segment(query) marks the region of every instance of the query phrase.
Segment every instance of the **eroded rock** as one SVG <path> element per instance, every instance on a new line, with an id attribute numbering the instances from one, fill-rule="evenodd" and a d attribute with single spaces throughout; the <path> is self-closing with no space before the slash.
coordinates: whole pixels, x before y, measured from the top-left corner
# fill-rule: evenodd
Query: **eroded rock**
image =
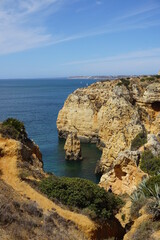
<path id="1" fill-rule="evenodd" d="M 111 170 L 102 176 L 100 182 L 100 186 L 103 186 L 107 191 L 111 185 L 112 191 L 117 194 L 126 194 L 124 193 L 130 194 L 135 190 L 138 185 L 147 175 L 139 168 L 137 166 L 139 162 L 140 156 L 140 152 L 138 151 L 132 151 L 126 150 L 128 151 L 121 152 L 116 159 L 116 160 L 113 165 Z"/>
<path id="2" fill-rule="evenodd" d="M 95 83 L 86 88 L 78 89 L 71 94 L 64 103 L 64 106 L 59 113 L 57 121 L 57 127 L 60 136 L 65 138 L 70 133 L 76 132 L 79 139 L 86 142 L 97 142 L 97 146 L 100 146 L 102 150 L 102 156 L 96 168 L 96 173 L 104 174 L 104 178 L 107 182 L 106 174 L 111 171 L 117 162 L 117 158 L 119 153 L 130 149 L 132 141 L 137 135 L 143 131 L 145 131 L 149 134 L 157 135 L 160 131 L 160 79 L 156 79 L 155 82 L 146 80 L 142 82 L 142 78 L 130 78 L 127 82 L 127 86 L 120 80 L 100 82 Z M 134 166 L 137 173 L 138 172 L 136 162 Z M 130 170 L 132 175 L 133 168 L 131 168 Z M 130 162 L 128 164 L 133 166 Z M 104 143 L 102 145 L 98 143 Z"/>
<path id="3" fill-rule="evenodd" d="M 70 134 L 69 134 L 66 140 L 65 147 L 64 145 L 65 152 L 65 156 L 66 160 L 82 160 L 81 151 L 80 140 L 78 138 L 76 133 L 72 133 Z"/>
<path id="4" fill-rule="evenodd" d="M 153 83 L 148 86 L 147 87 L 145 91 L 143 96 L 143 100 L 145 103 L 149 103 L 160 102 L 160 85 L 157 81 L 157 83 Z"/>

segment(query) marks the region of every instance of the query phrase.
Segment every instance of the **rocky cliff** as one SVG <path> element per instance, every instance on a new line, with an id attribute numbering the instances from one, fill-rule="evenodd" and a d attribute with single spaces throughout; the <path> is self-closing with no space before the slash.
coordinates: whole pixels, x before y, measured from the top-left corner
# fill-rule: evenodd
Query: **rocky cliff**
<path id="1" fill-rule="evenodd" d="M 26 240 L 30 239 L 41 240 L 48 240 L 55 239 L 59 240 L 63 239 L 68 240 L 68 239 L 91 240 L 105 239 L 109 237 L 115 237 L 120 240 L 124 234 L 125 230 L 114 216 L 108 221 L 101 223 L 100 222 L 91 220 L 88 216 L 70 210 L 65 206 L 60 203 L 49 198 L 41 192 L 38 183 L 45 179 L 47 179 L 50 175 L 44 172 L 43 169 L 42 155 L 37 145 L 28 138 L 22 123 L 15 119 L 9 119 L 0 125 L 0 240 Z M 52 178 L 56 178 L 53 174 Z"/>
<path id="2" fill-rule="evenodd" d="M 65 102 L 63 107 L 59 113 L 57 121 L 57 126 L 59 134 L 59 137 L 66 138 L 71 133 L 76 133 L 80 141 L 87 142 L 96 143 L 98 147 L 102 149 L 102 156 L 95 171 L 102 174 L 100 183 L 105 187 L 108 188 L 108 184 L 113 184 L 113 188 L 117 194 L 123 189 L 123 193 L 131 193 L 142 179 L 145 175 L 137 166 L 133 159 L 133 155 L 136 153 L 123 154 L 123 158 L 119 154 L 124 151 L 129 150 L 139 150 L 137 149 L 132 149 L 132 143 L 137 136 L 149 134 L 159 135 L 160 131 L 160 80 L 158 76 L 156 77 L 143 77 L 120 79 L 109 81 L 98 82 L 89 86 L 89 87 L 78 89 L 70 95 Z M 121 170 L 118 169 L 121 164 Z"/>
<path id="3" fill-rule="evenodd" d="M 89 239 L 89 237 L 85 237 L 94 229 L 96 229 L 96 225 L 86 217 L 79 214 L 75 214 L 62 208 L 41 194 L 35 187 L 35 183 L 48 176 L 43 170 L 42 155 L 37 145 L 27 137 L 27 133 L 25 136 L 18 135 L 16 129 L 9 125 L 3 127 L 0 123 L 0 240 L 24 240 L 33 239 L 37 240 L 65 239 L 83 239 L 81 240 Z M 82 220 L 82 224 L 77 222 Z M 83 223 L 85 223 L 85 227 L 82 227 Z M 17 120 L 16 123 L 20 124 Z"/>

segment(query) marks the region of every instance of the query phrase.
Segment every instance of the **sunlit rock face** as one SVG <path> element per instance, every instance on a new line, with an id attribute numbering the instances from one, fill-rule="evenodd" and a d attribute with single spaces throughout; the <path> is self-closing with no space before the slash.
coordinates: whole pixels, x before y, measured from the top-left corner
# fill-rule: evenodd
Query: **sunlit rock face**
<path id="1" fill-rule="evenodd" d="M 136 191 L 136 186 L 145 178 L 147 177 L 147 173 L 146 175 L 138 166 L 139 161 L 140 157 L 140 152 L 138 151 L 131 151 L 127 150 L 125 151 L 120 153 L 114 162 L 114 164 L 111 170 L 106 173 L 101 177 L 100 186 L 104 187 L 107 191 L 111 186 L 113 192 L 117 194 L 124 194 L 126 193 L 131 194 L 135 189 Z"/>
<path id="2" fill-rule="evenodd" d="M 64 148 L 65 150 L 65 156 L 66 160 L 82 160 L 81 151 L 80 141 L 77 137 L 77 134 L 73 133 L 72 133 L 68 135 L 67 138 Z"/>
<path id="3" fill-rule="evenodd" d="M 153 134 L 157 135 L 160 131 L 160 79 L 158 78 L 153 79 L 145 77 L 134 78 L 99 82 L 90 85 L 89 87 L 78 89 L 70 95 L 65 102 L 63 107 L 59 113 L 57 120 L 57 126 L 60 138 L 61 137 L 66 139 L 69 133 L 77 133 L 77 136 L 81 141 L 86 142 L 97 143 L 97 146 L 102 149 L 102 155 L 97 167 L 96 168 L 96 172 L 103 175 L 112 170 L 115 165 L 119 153 L 130 149 L 133 139 L 141 132 L 145 131 L 149 134 Z"/>
<path id="4" fill-rule="evenodd" d="M 159 105 L 160 103 L 160 84 L 158 83 L 154 83 L 150 84 L 149 86 L 147 86 L 145 91 L 143 95 L 143 101 L 146 103 L 152 103 L 154 107 L 154 103 Z"/>

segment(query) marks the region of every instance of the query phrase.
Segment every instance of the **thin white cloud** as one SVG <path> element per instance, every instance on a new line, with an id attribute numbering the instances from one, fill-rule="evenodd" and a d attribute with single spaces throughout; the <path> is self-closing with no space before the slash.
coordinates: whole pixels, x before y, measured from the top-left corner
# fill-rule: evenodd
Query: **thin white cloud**
<path id="1" fill-rule="evenodd" d="M 115 20 L 123 20 L 137 16 L 141 16 L 140 15 L 152 12 L 160 8 L 160 5 L 156 3 L 154 3 L 149 5 L 143 6 L 141 7 L 131 11 L 129 13 L 125 14 L 123 14 L 123 15 L 116 18 Z"/>
<path id="2" fill-rule="evenodd" d="M 103 26 L 103 28 L 90 31 L 82 33 L 69 36 L 64 37 L 60 37 L 53 41 L 51 44 L 58 44 L 60 43 L 72 41 L 85 38 L 90 37 L 101 35 L 108 34 L 116 32 L 121 32 L 129 30 L 141 29 L 145 29 L 156 26 L 160 26 L 160 20 L 155 20 L 153 21 L 147 21 L 143 23 L 136 22 L 138 21 L 132 23 L 132 25 L 129 21 L 128 24 L 124 23 L 109 24 L 105 26 Z"/>
<path id="3" fill-rule="evenodd" d="M 77 40 L 79 39 L 117 32 L 138 29 L 143 29 L 152 27 L 160 25 L 160 20 L 156 20 L 152 21 L 147 19 L 144 21 L 142 17 L 144 13 L 149 12 L 155 12 L 159 5 L 151 5 L 147 6 L 143 9 L 138 9 L 130 13 L 113 20 L 108 24 L 102 27 L 98 27 L 89 31 L 77 34 L 73 34 L 61 36 L 47 31 L 47 29 L 41 24 L 36 24 L 38 14 L 41 18 L 45 12 L 51 11 L 52 13 L 56 11 L 68 1 L 66 0 L 0 0 L 0 54 L 7 54 L 15 52 L 23 51 L 28 49 L 66 42 Z M 139 16 L 133 21 L 126 21 L 126 19 L 130 19 L 131 16 Z M 101 0 L 97 0 L 96 3 L 100 4 Z M 75 2 L 78 0 L 73 0 L 69 2 Z M 60 29 L 61 33 L 63 31 Z"/>
<path id="4" fill-rule="evenodd" d="M 155 58 L 159 57 L 160 59 L 160 48 L 156 48 L 152 49 L 140 51 L 131 52 L 124 54 L 113 56 L 111 56 L 103 58 L 90 59 L 77 61 L 68 62 L 61 65 L 81 65 L 95 63 L 102 63 L 118 61 L 128 60 L 135 59 L 151 58 Z"/>
<path id="5" fill-rule="evenodd" d="M 60 5 L 65 0 L 2 0 L 0 3 L 0 54 L 4 54 L 21 51 L 32 48 L 43 46 L 52 42 L 55 38 L 50 34 L 45 31 L 45 28 L 37 26 L 32 26 L 32 20 L 34 23 L 34 15 L 40 11 L 45 11 L 48 7 L 52 7 L 53 11 L 56 11 Z"/>

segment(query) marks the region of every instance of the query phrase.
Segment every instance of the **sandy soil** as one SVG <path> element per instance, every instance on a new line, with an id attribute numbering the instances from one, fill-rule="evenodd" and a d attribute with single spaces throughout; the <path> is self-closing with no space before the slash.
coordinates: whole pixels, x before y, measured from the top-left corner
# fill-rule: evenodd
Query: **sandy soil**
<path id="1" fill-rule="evenodd" d="M 0 157 L 0 169 L 2 172 L 2 179 L 16 191 L 21 195 L 23 199 L 26 198 L 36 202 L 39 206 L 41 208 L 45 211 L 48 211 L 52 209 L 55 209 L 58 214 L 62 217 L 73 222 L 77 225 L 79 229 L 83 231 L 86 236 L 90 239 L 96 227 L 95 223 L 86 217 L 86 216 L 79 214 L 63 209 L 56 204 L 51 201 L 44 196 L 39 193 L 30 186 L 30 185 L 23 181 L 21 181 L 19 177 L 18 178 L 19 172 L 17 167 L 18 153 L 18 149 L 20 149 L 20 143 L 14 140 L 10 139 L 8 139 L 0 138 L 0 148 L 2 148 L 4 153 L 4 156 Z"/>

